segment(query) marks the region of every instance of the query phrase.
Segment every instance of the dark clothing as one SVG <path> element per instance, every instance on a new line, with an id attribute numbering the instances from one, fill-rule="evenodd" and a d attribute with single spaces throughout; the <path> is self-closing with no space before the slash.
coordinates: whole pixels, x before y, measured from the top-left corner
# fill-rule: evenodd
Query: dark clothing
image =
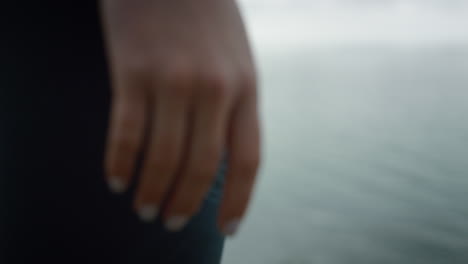
<path id="1" fill-rule="evenodd" d="M 152 224 L 143 224 L 131 209 L 133 190 L 122 196 L 113 195 L 108 190 L 103 174 L 104 145 L 107 129 L 110 98 L 110 90 L 97 1 L 7 1 L 0 12 L 1 27 L 0 62 L 0 263 L 111 263 L 115 264 L 166 263 L 214 264 L 219 263 L 223 245 L 223 237 L 218 233 L 215 222 L 224 168 L 220 169 L 217 182 L 207 198 L 201 211 L 181 233 L 167 233 L 159 221 Z"/>

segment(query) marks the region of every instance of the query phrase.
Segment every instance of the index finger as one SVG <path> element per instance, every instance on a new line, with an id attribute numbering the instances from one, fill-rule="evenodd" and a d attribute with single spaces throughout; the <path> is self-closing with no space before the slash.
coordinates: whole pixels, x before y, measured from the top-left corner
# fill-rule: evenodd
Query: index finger
<path id="1" fill-rule="evenodd" d="M 134 78 L 123 73 L 114 77 L 112 104 L 110 123 L 107 140 L 105 163 L 106 177 L 111 191 L 118 193 L 124 192 L 127 188 L 134 172 L 138 154 L 142 147 L 145 129 L 146 111 L 146 99 L 142 88 Z"/>

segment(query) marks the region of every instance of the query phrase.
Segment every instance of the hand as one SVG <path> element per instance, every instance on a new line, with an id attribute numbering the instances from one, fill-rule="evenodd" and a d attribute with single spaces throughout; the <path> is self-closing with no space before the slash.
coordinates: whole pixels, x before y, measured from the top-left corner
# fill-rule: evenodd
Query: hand
<path id="1" fill-rule="evenodd" d="M 124 192 L 132 180 L 138 155 L 143 152 L 143 165 L 139 176 L 134 206 L 143 221 L 151 221 L 161 214 L 168 230 L 179 231 L 199 209 L 205 196 L 212 185 L 223 151 L 227 150 L 229 166 L 218 221 L 221 230 L 228 235 L 233 234 L 245 213 L 253 187 L 260 157 L 260 139 L 255 68 L 241 17 L 234 0 L 176 0 L 172 1 L 154 0 L 102 0 L 103 23 L 106 35 L 113 88 L 113 98 L 106 158 L 106 173 L 111 189 L 117 192 Z"/>

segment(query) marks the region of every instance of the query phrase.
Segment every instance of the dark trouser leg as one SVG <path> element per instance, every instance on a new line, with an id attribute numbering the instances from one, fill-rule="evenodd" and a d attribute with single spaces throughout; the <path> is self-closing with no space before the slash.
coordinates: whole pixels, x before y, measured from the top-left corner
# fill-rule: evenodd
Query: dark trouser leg
<path id="1" fill-rule="evenodd" d="M 144 225 L 131 210 L 132 191 L 122 196 L 110 194 L 104 181 L 102 165 L 110 96 L 105 59 L 97 15 L 76 14 L 53 17 L 52 11 L 22 25 L 16 25 L 0 45 L 2 56 L 2 66 L 0 70 L 0 258 L 0 263 L 98 263 L 164 263 L 219 264 L 224 239 L 218 232 L 215 224 L 222 179 L 221 173 L 203 208 L 182 233 L 167 233 L 160 222 Z"/>

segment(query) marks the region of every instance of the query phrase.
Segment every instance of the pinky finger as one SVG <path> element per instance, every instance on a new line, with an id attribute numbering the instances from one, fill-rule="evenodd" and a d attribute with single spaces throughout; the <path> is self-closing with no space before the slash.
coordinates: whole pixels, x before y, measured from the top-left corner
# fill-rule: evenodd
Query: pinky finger
<path id="1" fill-rule="evenodd" d="M 224 193 L 219 216 L 219 225 L 222 232 L 227 235 L 233 235 L 236 233 L 241 221 L 244 216 L 248 206 L 254 185 L 256 176 L 260 161 L 260 135 L 259 120 L 255 101 L 249 97 L 245 102 L 238 105 L 235 110 L 230 127 L 228 144 L 229 152 L 228 161 L 229 167 L 226 178 L 226 183 L 224 189 Z"/>

